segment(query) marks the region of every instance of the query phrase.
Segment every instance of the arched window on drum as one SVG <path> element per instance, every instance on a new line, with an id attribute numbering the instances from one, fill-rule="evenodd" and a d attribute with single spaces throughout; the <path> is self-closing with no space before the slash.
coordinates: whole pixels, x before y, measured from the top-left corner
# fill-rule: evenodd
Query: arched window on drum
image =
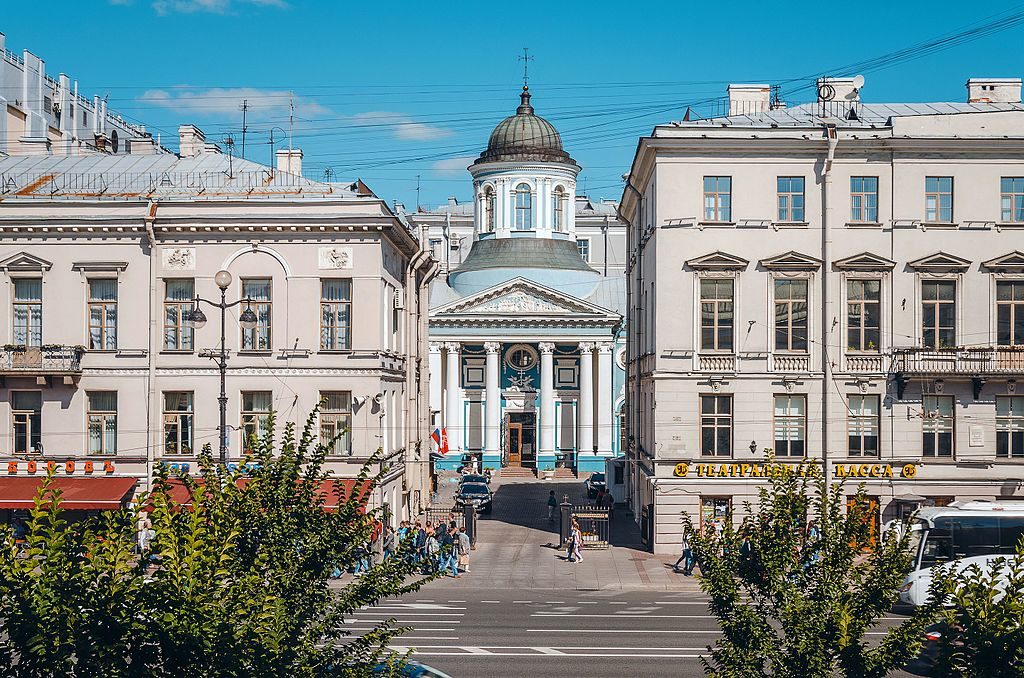
<path id="1" fill-rule="evenodd" d="M 532 197 L 531 189 L 529 185 L 525 183 L 521 183 L 516 186 L 514 193 L 514 205 L 515 211 L 514 226 L 516 230 L 529 230 L 533 229 Z"/>

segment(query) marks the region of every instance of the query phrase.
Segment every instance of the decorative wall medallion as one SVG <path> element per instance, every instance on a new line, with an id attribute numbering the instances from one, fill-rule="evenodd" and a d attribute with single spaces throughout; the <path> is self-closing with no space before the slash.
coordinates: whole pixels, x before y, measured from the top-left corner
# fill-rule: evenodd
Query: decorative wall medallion
<path id="1" fill-rule="evenodd" d="M 196 267 L 195 248 L 169 248 L 162 250 L 162 260 L 164 269 L 170 271 L 194 271 Z"/>
<path id="2" fill-rule="evenodd" d="M 321 247 L 319 250 L 319 269 L 352 269 L 352 248 L 348 247 Z"/>

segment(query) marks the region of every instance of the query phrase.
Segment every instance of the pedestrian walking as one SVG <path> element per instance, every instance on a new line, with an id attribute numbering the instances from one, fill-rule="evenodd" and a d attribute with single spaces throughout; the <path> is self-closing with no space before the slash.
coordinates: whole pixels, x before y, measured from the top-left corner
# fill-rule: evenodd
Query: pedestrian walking
<path id="1" fill-rule="evenodd" d="M 471 546 L 470 538 L 464 527 L 460 528 L 457 536 L 458 540 L 459 554 L 459 566 L 463 572 L 469 573 L 469 561 Z"/>
<path id="2" fill-rule="evenodd" d="M 422 570 L 424 574 L 437 574 L 440 563 L 440 544 L 434 533 L 433 528 L 428 526 L 426 530 L 426 534 L 424 550 L 423 568 Z"/>
<path id="3" fill-rule="evenodd" d="M 689 543 L 688 534 L 684 528 L 682 535 L 681 542 L 681 555 L 674 564 L 673 569 L 676 573 L 680 573 L 679 564 L 683 563 L 683 568 L 681 573 L 685 576 L 691 576 L 694 565 L 693 553 Z"/>
<path id="4" fill-rule="evenodd" d="M 582 533 L 578 522 L 574 518 L 572 525 L 569 543 L 569 562 L 577 563 L 582 562 L 581 547 L 582 549 Z"/>
<path id="5" fill-rule="evenodd" d="M 558 505 L 554 490 L 551 490 L 547 499 L 547 517 L 550 522 L 554 519 L 556 510 Z"/>
<path id="6" fill-rule="evenodd" d="M 382 540 L 382 559 L 387 560 L 394 554 L 396 545 L 396 534 L 390 525 L 386 526 Z"/>
<path id="7" fill-rule="evenodd" d="M 603 505 L 608 509 L 609 513 L 609 520 L 613 517 L 615 503 L 615 499 L 611 492 L 609 491 L 605 493 L 603 500 Z"/>

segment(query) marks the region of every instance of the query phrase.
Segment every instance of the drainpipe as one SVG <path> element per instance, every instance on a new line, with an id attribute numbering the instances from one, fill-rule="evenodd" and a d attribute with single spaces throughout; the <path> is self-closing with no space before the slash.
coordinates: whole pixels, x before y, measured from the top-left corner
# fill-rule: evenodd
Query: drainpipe
<path id="1" fill-rule="evenodd" d="M 604 259 L 603 276 L 608 277 L 608 231 L 609 227 L 608 218 L 606 215 L 602 229 L 604 243 L 603 245 Z"/>
<path id="2" fill-rule="evenodd" d="M 831 228 L 834 209 L 829 200 L 832 183 L 832 167 L 839 139 L 836 124 L 824 124 L 824 130 L 828 146 L 822 174 L 822 240 L 821 244 L 822 260 L 821 293 L 821 330 L 822 392 L 822 451 L 823 475 L 827 484 L 831 483 L 831 470 L 829 464 L 830 430 L 830 400 L 832 383 L 834 379 L 832 364 L 828 349 L 831 331 L 832 307 L 829 282 L 831 254 Z"/>
<path id="3" fill-rule="evenodd" d="M 158 349 L 155 343 L 158 335 L 156 325 L 157 319 L 156 310 L 156 257 L 158 256 L 154 224 L 158 206 L 156 200 L 149 199 L 144 215 L 144 221 L 149 247 L 149 298 L 148 377 L 146 411 L 147 429 L 146 436 L 147 476 L 144 486 L 147 491 L 152 489 L 151 485 L 155 466 L 155 452 L 154 437 L 159 429 L 154 422 L 154 405 L 157 401 L 157 393 L 155 379 L 155 362 Z"/>
<path id="4" fill-rule="evenodd" d="M 626 389 L 626 408 L 629 415 L 629 429 L 627 441 L 631 437 L 635 463 L 631 470 L 631 508 L 638 516 L 638 482 L 639 452 L 640 448 L 638 435 L 640 414 L 638 409 L 640 401 L 639 355 L 641 331 L 639 322 L 629 322 L 633 311 L 634 286 L 632 276 L 633 268 L 637 270 L 637 286 L 643 290 L 643 270 L 642 266 L 643 234 L 637 233 L 636 246 L 636 263 L 631 265 L 627 258 L 627 295 L 626 322 L 628 330 L 628 341 L 634 345 L 633 361 L 627 361 L 626 378 L 628 384 L 631 363 L 635 378 L 631 396 L 630 389 Z M 631 182 L 627 174 L 624 178 L 626 187 L 634 192 L 638 199 L 637 213 L 642 215 L 643 195 Z M 622 214 L 620 205 L 618 210 L 619 218 L 626 223 L 629 231 L 637 232 L 635 225 Z"/>
<path id="5" fill-rule="evenodd" d="M 415 477 L 415 482 L 410 482 L 408 486 L 420 488 L 420 502 L 425 490 L 422 480 L 424 473 L 421 461 L 422 450 L 418 445 L 422 432 L 421 427 L 422 421 L 421 390 L 416 382 L 417 371 L 422 379 L 422 359 L 425 330 L 422 320 L 426 298 L 423 292 L 438 270 L 438 264 L 433 262 L 417 285 L 417 276 L 422 266 L 431 260 L 428 246 L 428 227 L 421 225 L 418 241 L 419 249 L 411 258 L 406 270 L 405 283 L 405 294 L 406 300 L 404 338 L 406 393 L 406 426 L 404 444 L 406 449 L 405 460 L 414 462 L 416 469 L 410 473 L 410 464 L 406 465 L 407 480 L 412 481 Z M 409 505 L 410 513 L 420 508 Z M 418 356 L 416 361 L 411 360 L 413 355 Z M 416 450 L 412 448 L 416 440 Z"/>

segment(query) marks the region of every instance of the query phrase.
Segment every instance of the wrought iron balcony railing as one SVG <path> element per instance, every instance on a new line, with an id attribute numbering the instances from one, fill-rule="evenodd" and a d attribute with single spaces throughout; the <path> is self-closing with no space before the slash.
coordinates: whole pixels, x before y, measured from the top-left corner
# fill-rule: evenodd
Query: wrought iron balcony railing
<path id="1" fill-rule="evenodd" d="M 895 349 L 893 370 L 898 373 L 922 375 L 954 375 L 971 376 L 1024 374 L 1024 345 L 1011 347 L 955 347 L 934 349 L 930 348 L 905 348 Z"/>
<path id="2" fill-rule="evenodd" d="M 30 375 L 73 375 L 81 372 L 81 360 L 85 349 L 80 346 L 50 345 L 38 346 L 9 346 L 0 347 L 0 374 L 7 375 L 15 374 Z"/>

